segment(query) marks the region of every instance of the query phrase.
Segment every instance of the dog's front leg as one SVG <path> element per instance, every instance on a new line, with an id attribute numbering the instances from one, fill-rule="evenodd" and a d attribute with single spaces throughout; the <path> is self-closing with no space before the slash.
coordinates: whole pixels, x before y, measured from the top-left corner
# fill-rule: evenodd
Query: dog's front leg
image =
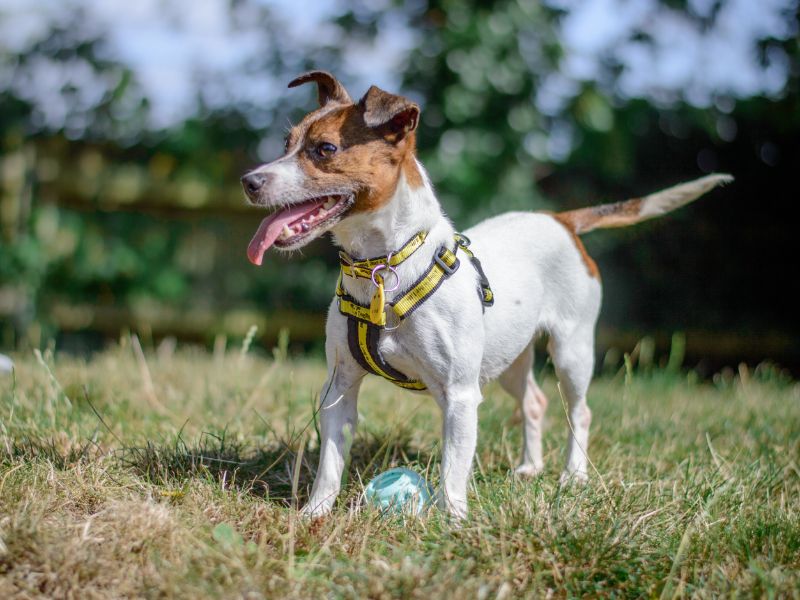
<path id="1" fill-rule="evenodd" d="M 481 392 L 477 384 L 473 386 L 459 387 L 447 389 L 438 400 L 443 412 L 443 447 L 441 469 L 441 494 L 439 500 L 440 508 L 459 518 L 465 518 L 468 512 L 467 501 L 467 488 L 477 441 L 478 407 L 481 401 Z"/>
<path id="2" fill-rule="evenodd" d="M 305 516 L 316 517 L 329 513 L 340 490 L 343 470 L 355 432 L 357 417 L 357 398 L 363 374 L 350 376 L 340 371 L 334 371 L 323 388 L 319 414 L 321 433 L 320 456 L 318 469 L 310 497 L 302 512 Z"/>

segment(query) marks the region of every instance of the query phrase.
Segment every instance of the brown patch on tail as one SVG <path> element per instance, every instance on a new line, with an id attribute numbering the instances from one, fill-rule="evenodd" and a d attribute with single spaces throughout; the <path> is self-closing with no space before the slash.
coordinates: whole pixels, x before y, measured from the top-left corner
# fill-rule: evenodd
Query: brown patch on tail
<path id="1" fill-rule="evenodd" d="M 665 189 L 640 198 L 568 211 L 551 215 L 569 231 L 592 277 L 599 277 L 597 266 L 589 256 L 577 235 L 601 228 L 611 228 L 629 226 L 667 213 L 691 202 L 715 187 L 733 181 L 733 176 L 726 174 L 711 174 L 704 177 Z"/>
<path id="2" fill-rule="evenodd" d="M 576 234 L 582 234 L 598 228 L 611 228 L 628 226 L 663 215 L 691 202 L 715 187 L 733 181 L 733 177 L 727 174 L 711 174 L 698 179 L 673 186 L 641 198 L 590 207 L 560 213 L 555 216 Z"/>
<path id="3" fill-rule="evenodd" d="M 640 197 L 630 200 L 590 207 L 555 214 L 556 219 L 575 234 L 580 234 L 599 228 L 606 228 L 623 227 L 635 224 L 641 220 L 640 213 L 643 201 Z"/>

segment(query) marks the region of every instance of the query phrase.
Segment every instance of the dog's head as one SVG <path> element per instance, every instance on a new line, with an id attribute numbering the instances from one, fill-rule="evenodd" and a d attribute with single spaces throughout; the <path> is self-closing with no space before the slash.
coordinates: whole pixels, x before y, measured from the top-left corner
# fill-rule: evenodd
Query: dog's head
<path id="1" fill-rule="evenodd" d="M 273 213 L 263 220 L 248 248 L 248 258 L 255 264 L 261 264 L 265 251 L 273 245 L 286 250 L 300 248 L 351 215 L 380 208 L 392 197 L 401 173 L 405 174 L 411 185 L 418 185 L 422 182 L 414 158 L 414 132 L 419 119 L 419 107 L 414 102 L 372 86 L 358 103 L 354 103 L 343 86 L 329 72 L 313 71 L 300 76 L 289 84 L 290 88 L 312 81 L 317 83 L 320 108 L 306 115 L 287 135 L 284 155 L 247 173 L 242 179 L 243 190 L 252 204 L 275 209 Z"/>

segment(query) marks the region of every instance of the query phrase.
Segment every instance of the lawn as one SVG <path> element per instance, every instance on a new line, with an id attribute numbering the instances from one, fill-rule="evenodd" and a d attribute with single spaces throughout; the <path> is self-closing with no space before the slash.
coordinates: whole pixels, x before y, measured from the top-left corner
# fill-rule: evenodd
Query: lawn
<path id="1" fill-rule="evenodd" d="M 118 345 L 85 361 L 52 352 L 15 355 L 16 373 L 0 376 L 0 598 L 182 597 L 187 598 L 336 597 L 503 598 L 525 596 L 717 597 L 721 595 L 800 597 L 800 386 L 769 366 L 720 374 L 711 381 L 699 382 L 694 374 L 634 367 L 597 378 L 589 393 L 594 415 L 590 456 L 595 467 L 586 486 L 558 487 L 558 476 L 564 460 L 566 417 L 553 377 L 544 369 L 541 384 L 551 400 L 544 441 L 547 472 L 533 480 L 516 480 L 510 473 L 519 455 L 520 434 L 513 401 L 493 385 L 486 389 L 470 503 L 471 516 L 459 526 L 435 511 L 419 520 L 359 509 L 360 492 L 369 477 L 390 466 L 409 465 L 437 483 L 440 419 L 434 402 L 370 377 L 361 394 L 359 428 L 344 490 L 332 517 L 310 523 L 299 518 L 296 507 L 307 495 L 316 465 L 318 439 L 312 410 L 326 372 L 322 362 L 288 358 L 283 350 L 268 358 L 236 347 L 214 352 L 164 345 L 141 354 L 135 339 L 125 338 Z"/>

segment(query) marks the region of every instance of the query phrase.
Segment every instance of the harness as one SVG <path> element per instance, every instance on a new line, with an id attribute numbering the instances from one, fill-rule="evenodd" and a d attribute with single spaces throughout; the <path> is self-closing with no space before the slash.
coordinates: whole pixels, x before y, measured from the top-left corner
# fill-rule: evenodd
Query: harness
<path id="1" fill-rule="evenodd" d="M 416 252 L 425 242 L 428 232 L 420 232 L 414 236 L 397 251 L 381 257 L 361 260 L 353 259 L 344 252 L 340 252 L 340 272 L 336 288 L 339 311 L 347 317 L 349 349 L 356 361 L 368 372 L 378 375 L 403 388 L 414 390 L 426 390 L 424 382 L 411 379 L 387 363 L 378 350 L 381 330 L 391 331 L 398 328 L 403 321 L 437 291 L 443 282 L 459 269 L 460 263 L 456 253 L 460 250 L 466 254 L 479 276 L 478 296 L 484 307 L 493 306 L 494 296 L 480 262 L 469 248 L 471 242 L 465 235 L 455 233 L 453 249 L 443 244 L 436 252 L 428 268 L 407 290 L 400 294 L 391 303 L 385 301 L 385 291 L 395 291 L 401 282 L 395 268 Z M 371 280 L 376 289 L 369 305 L 360 304 L 345 291 L 342 283 L 344 276 Z M 394 286 L 386 289 L 385 282 L 387 272 L 395 277 Z"/>

